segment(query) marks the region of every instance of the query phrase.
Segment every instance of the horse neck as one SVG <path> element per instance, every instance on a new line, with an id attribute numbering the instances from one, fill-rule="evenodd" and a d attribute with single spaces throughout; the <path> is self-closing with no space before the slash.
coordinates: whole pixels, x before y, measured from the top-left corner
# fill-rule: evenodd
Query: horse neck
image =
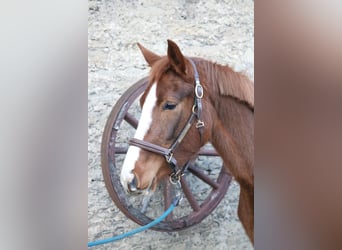
<path id="1" fill-rule="evenodd" d="M 216 115 L 215 121 L 212 132 L 213 144 L 217 144 L 221 149 L 221 150 L 226 151 L 228 147 L 231 147 L 231 142 L 236 146 L 240 156 L 243 157 L 248 165 L 253 165 L 254 161 L 254 116 L 252 111 L 242 103 L 238 102 L 236 99 L 228 97 L 220 97 L 216 99 L 214 105 L 216 112 L 215 117 Z M 229 139 L 226 137 L 230 137 Z"/>
<path id="2" fill-rule="evenodd" d="M 206 69 L 207 73 L 204 82 L 204 87 L 208 94 L 209 101 L 215 111 L 210 114 L 213 121 L 214 120 L 211 138 L 211 142 L 223 159 L 225 165 L 233 166 L 230 170 L 237 173 L 232 173 L 236 179 L 240 178 L 248 182 L 254 182 L 252 177 L 254 161 L 254 114 L 253 110 L 254 104 L 254 99 L 248 98 L 246 100 L 240 99 L 250 94 L 243 93 L 237 96 L 229 93 L 229 88 L 224 89 L 224 85 L 232 84 L 231 80 L 240 80 L 240 82 L 234 82 L 233 84 L 246 84 L 246 79 L 240 76 L 239 73 L 233 72 L 230 68 L 223 66 L 210 63 L 207 62 Z M 247 167 L 248 171 L 237 171 L 237 169 L 246 169 Z M 238 74 L 233 76 L 230 74 Z"/>

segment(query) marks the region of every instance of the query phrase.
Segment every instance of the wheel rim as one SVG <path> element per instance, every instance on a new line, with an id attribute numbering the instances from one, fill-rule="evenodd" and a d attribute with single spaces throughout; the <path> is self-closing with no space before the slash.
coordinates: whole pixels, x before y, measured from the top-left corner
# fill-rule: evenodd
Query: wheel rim
<path id="1" fill-rule="evenodd" d="M 179 206 L 164 221 L 152 228 L 159 231 L 173 231 L 187 228 L 200 222 L 213 211 L 222 199 L 227 191 L 232 178 L 225 170 L 221 158 L 217 156 L 211 145 L 207 145 L 201 149 L 197 158 L 192 163 L 181 179 L 181 187 L 172 185 L 167 178 L 161 181 L 155 193 L 151 196 L 132 196 L 127 194 L 121 185 L 120 180 L 120 174 L 122 163 L 127 151 L 129 138 L 133 136 L 138 124 L 139 108 L 137 104 L 137 99 L 145 91 L 147 84 L 147 78 L 143 78 L 127 90 L 114 106 L 107 121 L 103 134 L 101 150 L 101 164 L 106 187 L 112 199 L 119 209 L 128 217 L 140 225 L 146 225 L 160 215 L 163 211 L 169 207 L 176 193 L 183 192 L 184 198 Z M 204 164 L 210 159 L 208 166 Z"/>

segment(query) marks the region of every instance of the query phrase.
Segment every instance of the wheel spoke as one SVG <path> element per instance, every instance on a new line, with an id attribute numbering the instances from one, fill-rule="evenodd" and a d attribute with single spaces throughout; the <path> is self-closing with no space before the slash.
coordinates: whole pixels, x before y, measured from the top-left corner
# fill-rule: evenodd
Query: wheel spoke
<path id="1" fill-rule="evenodd" d="M 203 171 L 197 168 L 191 164 L 189 167 L 189 172 L 190 172 L 196 176 L 209 185 L 215 189 L 219 188 L 219 184 L 215 181 L 211 179 L 208 175 L 204 174 Z"/>
<path id="2" fill-rule="evenodd" d="M 125 121 L 129 123 L 133 128 L 137 129 L 138 124 L 138 120 L 131 114 L 127 112 L 124 119 L 125 119 Z"/>
<path id="3" fill-rule="evenodd" d="M 141 208 L 140 212 L 142 213 L 146 213 L 148 207 L 151 200 L 151 198 L 153 194 L 152 193 L 148 193 L 150 194 L 144 196 L 141 203 Z"/>
<path id="4" fill-rule="evenodd" d="M 187 198 L 188 202 L 189 200 L 190 205 L 194 211 L 198 211 L 200 210 L 200 206 L 199 206 L 197 201 L 193 195 L 186 181 L 185 182 L 185 178 L 181 178 L 181 185 L 186 198 Z"/>
<path id="5" fill-rule="evenodd" d="M 114 152 L 115 150 L 115 154 L 126 154 L 128 150 L 128 148 L 126 147 L 115 147 Z"/>
<path id="6" fill-rule="evenodd" d="M 172 202 L 171 185 L 167 178 L 163 180 L 164 190 L 164 209 L 167 210 L 170 206 Z M 171 212 L 166 218 L 165 220 L 171 222 L 173 219 L 173 215 Z"/>

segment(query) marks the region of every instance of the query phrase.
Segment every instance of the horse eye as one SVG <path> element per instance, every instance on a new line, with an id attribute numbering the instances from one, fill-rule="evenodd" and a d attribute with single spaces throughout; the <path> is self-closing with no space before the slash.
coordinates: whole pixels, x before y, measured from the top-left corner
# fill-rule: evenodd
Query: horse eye
<path id="1" fill-rule="evenodd" d="M 166 103 L 165 105 L 164 103 L 163 110 L 173 110 L 176 106 L 176 104 L 169 103 Z"/>

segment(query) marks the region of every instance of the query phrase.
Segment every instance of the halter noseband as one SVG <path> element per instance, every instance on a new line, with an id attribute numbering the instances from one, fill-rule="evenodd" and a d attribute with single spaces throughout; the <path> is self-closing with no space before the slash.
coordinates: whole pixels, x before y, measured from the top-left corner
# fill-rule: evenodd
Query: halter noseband
<path id="1" fill-rule="evenodd" d="M 202 108 L 203 88 L 201 84 L 199 79 L 199 75 L 195 64 L 189 57 L 188 59 L 194 68 L 195 88 L 194 103 L 191 114 L 187 122 L 180 133 L 170 147 L 168 148 L 163 147 L 140 139 L 132 138 L 129 142 L 130 146 L 135 146 L 154 153 L 164 156 L 168 164 L 172 171 L 170 177 L 170 181 L 173 183 L 179 182 L 180 178 L 183 174 L 188 165 L 188 161 L 181 169 L 177 165 L 177 161 L 174 156 L 174 151 L 177 146 L 181 143 L 185 136 L 188 132 L 196 118 L 197 120 L 196 124 L 196 128 L 199 129 L 200 136 L 202 141 L 202 138 L 204 123 L 201 119 Z"/>

